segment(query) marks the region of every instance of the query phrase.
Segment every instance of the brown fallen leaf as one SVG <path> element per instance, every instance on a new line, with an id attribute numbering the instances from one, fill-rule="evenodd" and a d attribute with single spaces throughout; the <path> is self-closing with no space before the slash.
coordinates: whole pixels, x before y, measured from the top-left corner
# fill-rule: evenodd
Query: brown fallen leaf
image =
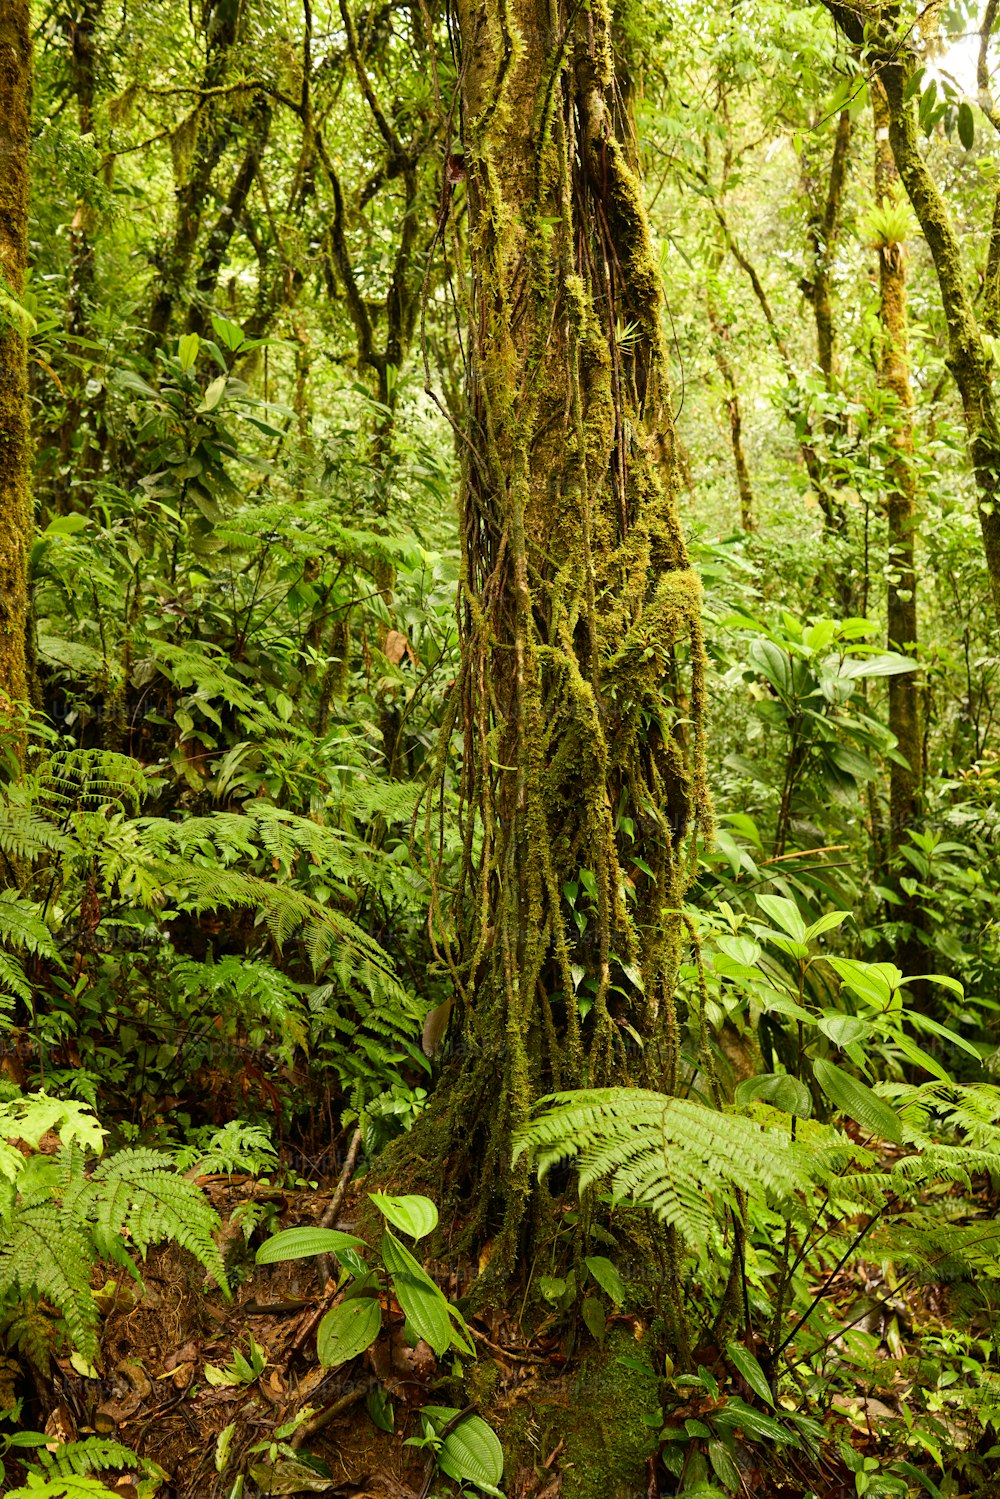
<path id="1" fill-rule="evenodd" d="M 407 654 L 413 659 L 415 659 L 412 649 L 406 635 L 396 630 L 390 630 L 387 634 L 383 648 L 383 652 L 389 662 L 394 665 L 398 665 Z"/>
<path id="2" fill-rule="evenodd" d="M 52 1410 L 45 1424 L 45 1435 L 52 1439 L 45 1444 L 48 1452 L 55 1452 L 59 1447 L 77 1439 L 77 1431 L 75 1423 L 67 1406 L 61 1402 Z"/>

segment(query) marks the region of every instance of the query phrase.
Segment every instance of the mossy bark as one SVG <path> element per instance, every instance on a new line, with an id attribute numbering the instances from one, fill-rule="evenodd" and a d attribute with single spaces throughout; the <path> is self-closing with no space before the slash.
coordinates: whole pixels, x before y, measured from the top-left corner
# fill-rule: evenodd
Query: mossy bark
<path id="1" fill-rule="evenodd" d="M 77 200 L 69 230 L 68 290 L 66 324 L 70 338 L 65 351 L 69 357 L 64 373 L 66 401 L 59 425 L 56 445 L 57 463 L 51 478 L 51 497 L 54 508 L 62 513 L 88 499 L 88 484 L 100 469 L 104 433 L 102 418 L 105 393 L 89 398 L 87 394 L 93 314 L 96 304 L 96 259 L 92 231 L 93 212 L 84 195 Z M 62 16 L 68 44 L 69 86 L 76 103 L 78 127 L 82 138 L 94 133 L 97 84 L 97 34 L 102 16 L 104 0 L 81 0 L 80 5 Z"/>
<path id="2" fill-rule="evenodd" d="M 511 1143 L 542 1092 L 584 1084 L 643 1083 L 670 1090 L 677 1086 L 679 1033 L 674 990 L 681 945 L 679 909 L 689 865 L 686 842 L 711 819 L 703 776 L 704 685 L 699 583 L 685 552 L 676 510 L 677 462 L 661 320 L 662 294 L 641 189 L 630 155 L 615 75 L 610 14 L 602 0 L 564 8 L 541 0 L 462 0 L 459 7 L 472 284 L 469 413 L 462 491 L 461 666 L 441 754 L 454 728 L 464 735 L 461 793 L 466 811 L 459 892 L 452 906 L 436 899 L 431 924 L 454 979 L 464 1039 L 440 1086 L 432 1117 L 448 1175 L 471 1185 L 482 1231 L 500 1230 L 492 1264 L 501 1282 L 510 1275 L 534 1209 L 543 1210 L 525 1163 L 511 1166 Z"/>
<path id="3" fill-rule="evenodd" d="M 829 167 L 825 193 L 821 203 L 814 172 L 807 166 L 805 172 L 806 189 L 811 204 L 807 235 L 811 271 L 802 289 L 813 307 L 816 336 L 817 363 L 829 387 L 834 389 L 838 378 L 835 344 L 835 322 L 833 309 L 831 272 L 834 252 L 839 234 L 852 131 L 851 113 L 845 108 L 839 115 Z"/>
<path id="4" fill-rule="evenodd" d="M 0 700 L 23 703 L 29 696 L 27 655 L 28 599 L 27 561 L 32 521 L 30 432 L 27 399 L 26 333 L 18 308 L 23 296 L 28 249 L 31 64 L 31 27 L 28 0 L 8 0 L 0 17 L 0 261 L 5 305 L 0 311 Z"/>
<path id="5" fill-rule="evenodd" d="M 906 247 L 895 239 L 883 239 L 878 246 L 882 346 L 879 364 L 879 383 L 894 398 L 889 440 L 894 457 L 887 467 L 888 488 L 886 498 L 888 555 L 887 615 L 887 648 L 912 654 L 917 644 L 918 618 L 915 548 L 918 520 L 914 454 L 913 399 L 909 364 Z M 919 930 L 922 924 L 921 904 L 900 885 L 899 850 L 919 821 L 922 797 L 923 745 L 918 678 L 914 671 L 889 677 L 889 725 L 904 763 L 890 762 L 889 851 L 898 903 L 889 914 L 902 922 L 905 936 L 893 955 L 908 972 L 920 968 Z M 889 137 L 889 108 L 884 90 L 876 78 L 871 88 L 875 134 L 875 199 L 880 208 L 890 207 L 898 199 L 899 181 Z"/>
<path id="6" fill-rule="evenodd" d="M 244 18 L 239 0 L 208 0 L 201 10 L 206 52 L 202 84 L 206 97 L 199 100 L 192 115 L 175 132 L 172 142 L 179 181 L 175 194 L 176 212 L 173 234 L 156 258 L 145 353 L 150 360 L 169 329 L 175 305 L 183 297 L 186 277 L 197 245 L 204 209 L 210 194 L 212 176 L 233 137 L 235 124 L 232 97 L 212 97 L 212 91 L 221 87 L 238 42 Z"/>

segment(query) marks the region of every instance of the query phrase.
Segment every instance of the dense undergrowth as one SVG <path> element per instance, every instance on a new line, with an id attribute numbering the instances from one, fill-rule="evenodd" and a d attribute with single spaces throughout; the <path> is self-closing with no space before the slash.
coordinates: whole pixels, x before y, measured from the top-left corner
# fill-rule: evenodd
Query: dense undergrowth
<path id="1" fill-rule="evenodd" d="M 177 1494 L 497 1492 L 515 1495 L 995 1495 L 1000 1447 L 1000 965 L 995 626 L 958 406 L 948 387 L 933 269 L 899 203 L 893 228 L 911 239 L 918 641 L 886 641 L 887 591 L 899 583 L 885 517 L 899 412 L 881 385 L 873 230 L 864 74 L 813 6 L 671 7 L 621 19 L 621 52 L 646 49 L 637 139 L 660 186 L 651 211 L 666 273 L 689 550 L 703 585 L 714 838 L 691 847 L 674 1058 L 649 1057 L 629 1006 L 642 977 L 612 953 L 614 1043 L 658 1088 L 565 1090 L 542 1099 L 514 1154 L 540 1174 L 530 1245 L 499 1289 L 469 1182 L 432 1153 L 434 1097 L 471 1060 L 451 968 L 453 897 L 471 844 L 460 722 L 443 738 L 460 663 L 456 494 L 463 465 L 463 170 L 448 133 L 456 66 L 437 12 L 346 18 L 254 14 L 239 45 L 209 4 L 204 25 L 143 3 L 139 23 L 93 2 L 36 9 L 36 214 L 30 289 L 0 309 L 29 339 L 37 517 L 30 558 L 32 702 L 7 705 L 0 739 L 0 1487 L 18 1495 Z M 963 223 L 982 216 L 998 157 L 945 73 L 915 93 L 930 160 Z M 889 683 L 916 677 L 921 728 L 916 814 L 894 823 Z M 607 894 L 584 865 L 555 892 L 571 942 L 589 953 Z M 616 896 L 640 926 L 645 814 L 624 798 L 607 813 L 634 856 Z M 602 985 L 577 964 L 550 999 L 587 1035 Z M 837 368 L 822 370 L 812 347 L 823 276 L 836 308 Z M 855 131 L 846 182 L 829 221 L 832 134 L 846 112 Z M 737 488 L 739 401 L 754 495 Z M 163 149 L 144 171 L 132 154 L 149 134 Z"/>

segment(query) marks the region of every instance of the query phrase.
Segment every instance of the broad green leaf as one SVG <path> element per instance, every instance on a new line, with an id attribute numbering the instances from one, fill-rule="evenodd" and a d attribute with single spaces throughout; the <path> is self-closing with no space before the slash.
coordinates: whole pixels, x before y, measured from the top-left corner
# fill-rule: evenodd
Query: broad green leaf
<path id="1" fill-rule="evenodd" d="M 843 923 L 849 917 L 850 913 L 845 911 L 834 911 L 826 914 L 807 927 L 802 940 L 808 942 Z"/>
<path id="2" fill-rule="evenodd" d="M 923 974 L 921 975 L 911 975 L 901 981 L 905 984 L 911 984 L 923 981 L 932 983 L 945 988 L 954 993 L 960 998 L 964 999 L 965 993 L 964 986 L 952 977 L 940 974 Z"/>
<path id="3" fill-rule="evenodd" d="M 746 1434 L 775 1442 L 799 1446 L 798 1438 L 773 1417 L 750 1406 L 737 1397 L 731 1397 L 722 1409 L 714 1413 L 713 1418 L 716 1424 L 735 1430 L 742 1429 Z"/>
<path id="4" fill-rule="evenodd" d="M 724 954 L 736 964 L 752 967 L 757 963 L 760 956 L 760 944 L 750 937 L 737 935 L 724 935 L 715 939 L 715 945 L 720 954 Z"/>
<path id="5" fill-rule="evenodd" d="M 815 1016 L 786 995 L 766 984 L 754 985 L 753 994 L 765 1011 L 769 1013 L 776 1013 L 805 1024 L 815 1025 Z"/>
<path id="6" fill-rule="evenodd" d="M 727 1345 L 727 1355 L 731 1363 L 758 1397 L 773 1407 L 774 1401 L 769 1384 L 763 1370 L 755 1356 L 741 1344 L 733 1342 Z"/>
<path id="7" fill-rule="evenodd" d="M 416 1334 L 425 1340 L 439 1357 L 443 1355 L 457 1337 L 450 1318 L 446 1300 L 442 1292 L 408 1251 L 387 1229 L 383 1234 L 382 1247 L 382 1258 L 390 1274 L 394 1291 L 408 1321 Z"/>
<path id="8" fill-rule="evenodd" d="M 622 1306 L 626 1297 L 626 1288 L 618 1269 L 608 1258 L 601 1256 L 587 1256 L 584 1262 L 598 1284 L 606 1293 L 616 1306 Z"/>
<path id="9" fill-rule="evenodd" d="M 744 963 L 736 961 L 727 954 L 722 952 L 713 954 L 712 965 L 718 976 L 737 981 L 759 980 L 760 976 L 759 970 Z"/>
<path id="10" fill-rule="evenodd" d="M 927 1016 L 910 1012 L 909 1020 L 918 1029 L 936 1035 L 961 1049 L 971 1056 L 978 1062 L 982 1062 L 982 1054 L 976 1046 L 958 1033 Z"/>
<path id="11" fill-rule="evenodd" d="M 892 1006 L 893 992 L 889 984 L 876 965 L 855 960 L 830 956 L 826 960 L 834 969 L 843 982 L 855 995 L 879 1010 L 889 1010 Z"/>
<path id="12" fill-rule="evenodd" d="M 492 1428 L 478 1415 L 470 1415 L 461 1421 L 445 1439 L 438 1454 L 438 1464 L 445 1474 L 459 1483 L 471 1482 L 486 1492 L 495 1494 L 503 1475 L 504 1458 L 501 1443 Z M 426 1406 L 422 1413 L 430 1416 L 439 1431 L 459 1413 L 457 1409 Z"/>
<path id="13" fill-rule="evenodd" d="M 432 1232 L 438 1223 L 438 1212 L 434 1203 L 428 1198 L 420 1195 L 392 1196 L 378 1192 L 368 1194 L 371 1200 L 383 1216 L 395 1227 L 417 1240 Z"/>
<path id="14" fill-rule="evenodd" d="M 762 909 L 770 921 L 784 933 L 795 941 L 801 943 L 805 941 L 807 928 L 795 902 L 784 897 L 759 893 L 756 898 L 758 906 Z"/>
<path id="15" fill-rule="evenodd" d="M 772 641 L 757 639 L 750 642 L 747 652 L 748 660 L 756 669 L 776 690 L 785 700 L 791 696 L 793 688 L 792 667 L 787 653 Z"/>
<path id="16" fill-rule="evenodd" d="M 217 1472 L 221 1474 L 224 1470 L 227 1464 L 230 1447 L 236 1426 L 235 1420 L 223 1428 L 216 1438 L 215 1451 L 215 1467 Z"/>
<path id="17" fill-rule="evenodd" d="M 233 351 L 240 347 L 244 340 L 242 329 L 237 325 L 224 317 L 213 313 L 211 319 L 213 329 L 220 341 L 228 350 Z"/>
<path id="18" fill-rule="evenodd" d="M 381 1305 L 376 1297 L 357 1297 L 343 1302 L 329 1311 L 320 1322 L 317 1335 L 317 1353 L 320 1363 L 326 1367 L 336 1367 L 347 1362 L 362 1353 L 376 1341 L 382 1326 Z"/>
<path id="19" fill-rule="evenodd" d="M 868 1038 L 874 1029 L 871 1023 L 856 1017 L 828 1010 L 818 1022 L 819 1030 L 838 1046 L 844 1048 L 852 1046 L 858 1042 Z"/>
<path id="20" fill-rule="evenodd" d="M 813 1064 L 814 1075 L 823 1091 L 834 1106 L 864 1128 L 869 1133 L 897 1144 L 902 1144 L 902 1131 L 899 1118 L 893 1110 L 866 1085 L 824 1058 L 817 1058 Z"/>
<path id="21" fill-rule="evenodd" d="M 759 934 L 763 936 L 771 945 L 787 956 L 797 961 L 805 961 L 809 959 L 809 950 L 806 944 L 773 931 L 767 931 L 757 927 Z"/>
<path id="22" fill-rule="evenodd" d="M 310 1227 L 301 1227 L 282 1231 L 265 1241 L 256 1252 L 255 1261 L 259 1264 L 268 1264 L 326 1254 L 338 1254 L 343 1249 L 363 1249 L 368 1247 L 364 1241 L 352 1235 L 335 1230 Z"/>
<path id="23" fill-rule="evenodd" d="M 854 679 L 858 678 L 881 677 L 902 674 L 918 670 L 919 664 L 916 660 L 897 653 L 887 653 L 866 657 L 853 657 L 844 661 L 840 669 L 840 676 Z"/>
<path id="24" fill-rule="evenodd" d="M 941 1081 L 949 1084 L 953 1081 L 944 1068 L 909 1037 L 903 1033 L 896 1033 L 894 1037 L 895 1044 L 907 1059 L 936 1077 Z"/>
<path id="25" fill-rule="evenodd" d="M 711 1439 L 708 1444 L 708 1453 L 710 1462 L 715 1475 L 729 1492 L 736 1493 L 741 1485 L 740 1474 L 733 1459 L 722 1442 L 717 1439 Z"/>
<path id="26" fill-rule="evenodd" d="M 76 534 L 92 524 L 88 518 L 75 512 L 64 516 L 57 516 L 52 518 L 40 534 L 46 537 Z"/>
<path id="27" fill-rule="evenodd" d="M 581 1315 L 584 1322 L 591 1334 L 599 1345 L 603 1346 L 606 1330 L 606 1324 L 607 1320 L 605 1310 L 601 1302 L 595 1297 L 585 1297 L 581 1304 Z"/>
<path id="28" fill-rule="evenodd" d="M 178 343 L 178 358 L 182 370 L 187 371 L 193 367 L 196 361 L 200 342 L 198 333 L 189 333 L 181 336 Z"/>
<path id="29" fill-rule="evenodd" d="M 210 383 L 205 392 L 203 399 L 196 409 L 197 414 L 210 412 L 218 405 L 226 389 L 228 377 L 224 375 L 220 375 Z"/>
<path id="30" fill-rule="evenodd" d="M 780 1110 L 801 1117 L 809 1117 L 812 1110 L 812 1098 L 805 1084 L 789 1074 L 763 1074 L 746 1080 L 737 1087 L 734 1101 L 742 1107 L 755 1100 L 761 1100 Z"/>
<path id="31" fill-rule="evenodd" d="M 366 1399 L 366 1407 L 370 1417 L 377 1428 L 390 1434 L 394 1431 L 394 1409 L 391 1398 L 385 1389 L 381 1388 L 370 1392 Z"/>
<path id="32" fill-rule="evenodd" d="M 958 133 L 961 144 L 966 151 L 971 150 L 974 143 L 975 127 L 973 112 L 969 103 L 965 99 L 959 104 L 957 124 Z"/>

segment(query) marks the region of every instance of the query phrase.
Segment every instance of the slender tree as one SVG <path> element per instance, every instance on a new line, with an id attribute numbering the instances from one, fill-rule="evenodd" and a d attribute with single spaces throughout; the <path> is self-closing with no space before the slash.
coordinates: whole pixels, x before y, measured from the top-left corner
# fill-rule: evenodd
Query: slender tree
<path id="1" fill-rule="evenodd" d="M 1000 191 L 996 195 L 983 292 L 981 323 L 973 300 L 965 257 L 945 199 L 920 150 L 912 83 L 927 34 L 938 26 L 940 6 L 932 5 L 920 9 L 866 0 L 822 0 L 847 38 L 858 47 L 864 64 L 883 86 L 888 106 L 889 141 L 898 173 L 920 224 L 936 270 L 948 332 L 949 366 L 959 389 L 969 449 L 978 492 L 978 512 L 995 611 L 1000 620 L 1000 415 L 989 353 L 980 336 L 1000 321 Z M 1000 116 L 991 95 L 987 55 L 998 6 L 997 0 L 989 0 L 982 19 L 978 103 L 999 132 Z"/>
<path id="2" fill-rule="evenodd" d="M 877 209 L 881 339 L 879 383 L 892 398 L 894 407 L 889 439 L 895 456 L 889 467 L 887 502 L 889 575 L 887 609 L 888 644 L 891 650 L 911 652 L 917 642 L 917 590 L 914 551 L 917 522 L 916 482 L 913 461 L 913 405 L 908 348 L 906 251 L 899 234 L 898 178 L 889 138 L 889 111 L 884 89 L 876 78 L 871 90 L 875 131 L 875 192 Z M 907 672 L 889 678 L 889 722 L 905 764 L 893 761 L 890 768 L 890 853 L 895 853 L 916 819 L 920 796 L 922 749 L 918 686 L 915 673 Z"/>
<path id="3" fill-rule="evenodd" d="M 713 355 L 723 383 L 722 400 L 728 416 L 730 436 L 740 508 L 740 524 L 745 531 L 757 530 L 755 499 L 752 481 L 743 440 L 743 416 L 741 399 L 734 369 L 727 351 L 727 345 L 730 339 L 730 329 L 723 319 L 715 292 L 710 279 L 706 289 L 706 308 L 713 339 Z"/>
<path id="4" fill-rule="evenodd" d="M 501 1279 L 513 1270 L 520 1230 L 532 1223 L 532 1188 L 526 1165 L 511 1166 L 511 1142 L 541 1092 L 554 1088 L 632 1081 L 675 1090 L 679 1079 L 679 1027 L 674 990 L 682 933 L 679 909 L 689 863 L 683 840 L 710 820 L 702 769 L 703 665 L 698 579 L 688 562 L 676 511 L 677 460 L 661 322 L 662 293 L 615 63 L 609 9 L 595 0 L 578 5 L 538 0 L 461 0 L 458 13 L 472 280 L 469 411 L 462 490 L 461 664 L 444 743 L 455 726 L 464 736 L 462 794 L 466 809 L 459 897 L 449 919 L 439 901 L 435 917 L 460 1000 L 464 1037 L 429 1125 L 450 1177 L 476 1182 L 476 1225 L 502 1227 L 491 1263 Z"/>
<path id="5" fill-rule="evenodd" d="M 26 315 L 22 308 L 28 251 L 28 216 L 31 78 L 31 30 L 28 0 L 8 0 L 0 17 L 0 282 L 0 694 L 11 701 L 24 701 L 29 695 L 26 640 L 28 616 L 27 560 L 31 527 L 31 446 L 27 404 Z"/>

